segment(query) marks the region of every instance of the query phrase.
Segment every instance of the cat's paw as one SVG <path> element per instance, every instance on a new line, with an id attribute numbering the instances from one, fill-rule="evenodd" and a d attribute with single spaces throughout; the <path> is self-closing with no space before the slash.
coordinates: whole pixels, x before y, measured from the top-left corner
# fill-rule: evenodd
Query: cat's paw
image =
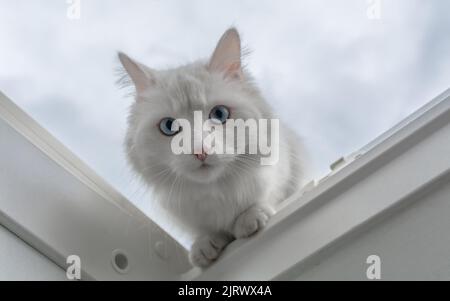
<path id="1" fill-rule="evenodd" d="M 206 267 L 210 265 L 218 258 L 225 247 L 230 243 L 232 239 L 229 235 L 223 234 L 219 234 L 213 235 L 204 236 L 196 240 L 193 245 L 190 252 L 189 257 L 190 260 L 193 265 L 199 267 Z"/>
<path id="2" fill-rule="evenodd" d="M 259 231 L 266 226 L 270 218 L 275 212 L 270 208 L 265 206 L 256 205 L 243 212 L 236 220 L 233 229 L 233 234 L 237 239 L 241 238 L 245 238 L 251 236 L 255 234 Z"/>

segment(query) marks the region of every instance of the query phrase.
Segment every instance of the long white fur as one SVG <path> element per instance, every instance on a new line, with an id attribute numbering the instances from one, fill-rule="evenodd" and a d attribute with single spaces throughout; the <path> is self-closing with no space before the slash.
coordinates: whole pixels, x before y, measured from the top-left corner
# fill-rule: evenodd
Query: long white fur
<path id="1" fill-rule="evenodd" d="M 170 137 L 163 136 L 157 127 L 159 122 L 163 117 L 184 118 L 193 121 L 193 110 L 201 110 L 206 118 L 213 107 L 217 105 L 225 105 L 231 109 L 231 119 L 272 119 L 277 117 L 260 93 L 248 72 L 242 68 L 240 39 L 237 31 L 233 28 L 227 31 L 219 42 L 210 60 L 196 62 L 170 70 L 153 70 L 120 53 L 119 57 L 136 90 L 136 102 L 132 105 L 129 117 L 129 126 L 125 142 L 129 161 L 134 169 L 153 189 L 157 199 L 173 216 L 176 220 L 197 233 L 198 237 L 192 248 L 190 257 L 193 264 L 199 266 L 206 266 L 216 260 L 225 246 L 235 238 L 250 236 L 264 227 L 276 206 L 299 188 L 303 176 L 302 147 L 298 139 L 293 132 L 281 123 L 280 134 L 280 151 L 278 163 L 272 166 L 262 166 L 259 162 L 259 155 L 209 155 L 207 161 L 213 168 L 201 169 L 201 162 L 192 155 L 174 155 L 170 148 Z"/>

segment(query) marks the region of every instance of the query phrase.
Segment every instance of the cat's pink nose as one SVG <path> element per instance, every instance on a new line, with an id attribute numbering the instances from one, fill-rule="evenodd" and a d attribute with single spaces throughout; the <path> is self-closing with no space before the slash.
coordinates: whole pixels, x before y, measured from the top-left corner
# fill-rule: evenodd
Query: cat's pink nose
<path id="1" fill-rule="evenodd" d="M 203 152 L 202 154 L 195 154 L 196 158 L 201 161 L 204 162 L 206 160 L 207 156 L 207 154 Z"/>

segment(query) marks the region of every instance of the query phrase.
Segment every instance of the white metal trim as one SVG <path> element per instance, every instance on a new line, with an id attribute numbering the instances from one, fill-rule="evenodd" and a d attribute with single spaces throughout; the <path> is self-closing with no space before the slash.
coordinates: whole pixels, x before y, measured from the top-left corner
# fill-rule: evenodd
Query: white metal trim
<path id="1" fill-rule="evenodd" d="M 67 149 L 14 104 L 7 97 L 0 93 L 0 130 L 3 136 L 0 142 L 0 200 L 0 223 L 47 256 L 58 265 L 65 268 L 67 255 L 80 255 L 81 259 L 84 279 L 149 280 L 178 279 L 180 274 L 190 268 L 187 258 L 187 251 L 175 240 L 103 180 Z M 124 249 L 130 256 L 129 261 L 134 264 L 128 273 L 116 273 L 111 262 L 111 254 L 116 249 Z M 34 187 L 29 175 L 30 171 L 43 177 L 50 173 L 60 175 L 61 179 L 54 182 L 43 183 L 41 188 Z M 65 191 L 65 185 L 85 194 L 79 199 Z M 10 159 L 17 150 L 26 152 L 26 158 Z M 114 232 L 108 232 L 108 238 L 101 234 L 108 228 L 118 229 Z M 154 246 L 164 244 L 164 256 L 160 256 L 161 247 L 156 250 Z M 99 238 L 93 246 L 92 237 L 95 232 Z M 23 159 L 30 160 L 25 168 L 21 164 Z M 68 239 L 67 235 L 75 235 L 74 240 Z M 52 227 L 58 227 L 62 231 L 54 231 Z M 62 217 L 56 214 L 66 215 L 67 221 Z M 43 211 L 55 213 L 45 215 Z"/>
<path id="2" fill-rule="evenodd" d="M 186 274 L 185 279 L 204 280 L 208 279 L 225 280 L 261 280 L 288 279 L 292 271 L 304 268 L 315 257 L 321 256 L 324 251 L 337 245 L 350 235 L 364 230 L 376 218 L 388 214 L 400 204 L 414 201 L 414 196 L 433 186 L 436 181 L 450 181 L 450 109 L 450 90 L 448 90 L 427 105 L 364 148 L 350 157 L 351 160 L 314 185 L 310 185 L 286 202 L 287 204 L 270 222 L 267 228 L 261 233 L 250 239 L 233 243 L 217 263 L 205 271 L 195 269 Z"/>

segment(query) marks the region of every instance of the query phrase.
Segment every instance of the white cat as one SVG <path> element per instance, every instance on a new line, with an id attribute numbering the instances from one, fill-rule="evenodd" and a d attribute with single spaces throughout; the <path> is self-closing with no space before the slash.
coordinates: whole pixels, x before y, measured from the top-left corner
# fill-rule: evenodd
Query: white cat
<path id="1" fill-rule="evenodd" d="M 251 236 L 263 228 L 274 213 L 274 207 L 298 189 L 303 177 L 302 148 L 296 136 L 281 124 L 279 134 L 279 159 L 276 164 L 265 166 L 260 164 L 260 154 L 187 154 L 175 155 L 171 149 L 171 139 L 180 133 L 173 128 L 174 119 L 182 118 L 193 121 L 193 111 L 201 111 L 206 118 L 220 119 L 223 124 L 232 119 L 275 119 L 275 115 L 254 84 L 250 75 L 243 69 L 240 37 L 236 29 L 231 28 L 223 35 L 209 61 L 196 62 L 170 70 L 153 70 L 119 52 L 119 58 L 136 90 L 136 100 L 131 108 L 126 144 L 129 161 L 135 170 L 154 190 L 156 198 L 171 214 L 186 226 L 195 230 L 198 236 L 191 249 L 190 258 L 193 265 L 204 267 L 210 265 L 233 239 Z"/>

